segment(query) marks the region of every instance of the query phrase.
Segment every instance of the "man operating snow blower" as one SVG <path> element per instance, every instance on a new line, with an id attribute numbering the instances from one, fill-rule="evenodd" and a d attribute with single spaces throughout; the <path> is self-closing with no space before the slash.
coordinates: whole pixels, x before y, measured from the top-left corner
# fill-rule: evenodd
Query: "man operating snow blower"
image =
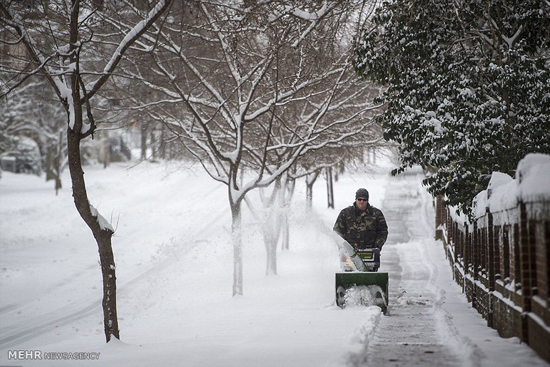
<path id="1" fill-rule="evenodd" d="M 375 261 L 379 267 L 380 260 L 379 255 L 388 235 L 388 230 L 384 215 L 381 211 L 369 204 L 369 194 L 366 189 L 361 188 L 356 191 L 355 201 L 352 205 L 342 210 L 339 215 L 333 228 L 335 232 L 356 249 L 373 249 L 375 254 Z"/>
<path id="2" fill-rule="evenodd" d="M 365 188 L 359 188 L 356 193 L 354 203 L 340 212 L 333 229 L 344 241 L 340 246 L 340 253 L 345 273 L 336 273 L 336 300 L 339 307 L 344 307 L 349 299 L 349 290 L 357 291 L 358 287 L 367 287 L 374 295 L 376 305 L 376 298 L 384 297 L 383 311 L 387 309 L 388 273 L 376 273 L 380 265 L 380 252 L 388 236 L 388 228 L 382 211 L 369 204 L 369 193 Z"/>

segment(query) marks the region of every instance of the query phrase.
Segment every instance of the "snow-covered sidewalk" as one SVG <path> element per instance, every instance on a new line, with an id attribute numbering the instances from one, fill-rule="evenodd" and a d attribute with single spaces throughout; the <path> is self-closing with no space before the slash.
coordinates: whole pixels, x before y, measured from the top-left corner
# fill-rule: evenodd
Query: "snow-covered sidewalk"
<path id="1" fill-rule="evenodd" d="M 433 241 L 433 211 L 429 196 L 420 185 L 422 177 L 419 172 L 392 178 L 383 170 L 377 173 L 341 176 L 335 187 L 336 210 L 327 209 L 323 181 L 315 185 L 313 212 L 305 211 L 303 182 L 298 184 L 291 215 L 291 250 L 278 252 L 278 276 L 265 276 L 265 251 L 259 221 L 245 212 L 244 297 L 231 297 L 232 253 L 230 242 L 230 221 L 225 188 L 216 184 L 199 168 L 143 164 L 129 170 L 127 166 L 85 167 L 91 201 L 116 226 L 114 245 L 119 292 L 118 306 L 122 340 L 104 344 L 101 304 L 101 278 L 94 239 L 77 214 L 68 187 L 56 198 L 52 185 L 37 177 L 4 173 L 0 185 L 0 366 L 146 366 L 227 367 L 268 366 L 279 367 L 444 365 L 461 366 L 548 366 L 517 339 L 501 339 L 470 306 L 454 283 L 440 243 Z M 386 212 L 391 234 L 382 254 L 382 271 L 390 271 L 390 315 L 384 316 L 377 307 L 352 307 L 342 310 L 334 305 L 334 273 L 339 271 L 338 252 L 331 229 L 339 210 L 352 203 L 355 190 L 364 186 L 371 192 L 371 203 Z M 14 359 L 14 351 L 40 351 L 42 359 Z M 99 359 L 74 360 L 75 354 Z"/>

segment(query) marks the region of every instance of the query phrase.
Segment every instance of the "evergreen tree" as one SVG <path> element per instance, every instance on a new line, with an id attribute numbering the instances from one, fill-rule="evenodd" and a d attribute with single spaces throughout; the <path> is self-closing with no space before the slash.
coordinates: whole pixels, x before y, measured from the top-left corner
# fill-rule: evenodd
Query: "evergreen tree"
<path id="1" fill-rule="evenodd" d="M 393 140 L 400 144 L 401 167 L 393 172 L 398 173 L 413 165 L 419 164 L 432 172 L 424 182 L 432 194 L 445 195 L 449 204 L 458 206 L 468 214 L 472 198 L 487 185 L 491 172 L 498 171 L 513 174 L 519 160 L 529 152 L 550 153 L 550 3 L 536 0 L 490 0 L 486 1 L 466 0 L 394 0 L 385 3 L 378 9 L 369 28 L 362 31 L 356 44 L 354 65 L 359 75 L 388 86 L 382 98 L 388 107 L 382 119 L 386 139 Z"/>

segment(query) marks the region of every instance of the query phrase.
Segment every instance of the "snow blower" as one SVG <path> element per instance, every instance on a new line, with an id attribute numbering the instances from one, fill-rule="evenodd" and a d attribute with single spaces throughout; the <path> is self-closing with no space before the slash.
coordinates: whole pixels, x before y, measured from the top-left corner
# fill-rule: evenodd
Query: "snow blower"
<path id="1" fill-rule="evenodd" d="M 388 298 L 388 273 L 378 272 L 380 264 L 380 256 L 379 249 L 373 248 L 360 249 L 355 247 L 344 241 L 340 248 L 340 253 L 342 264 L 343 272 L 336 273 L 336 303 L 339 307 L 343 308 L 356 305 L 379 306 L 384 314 L 387 314 Z"/>

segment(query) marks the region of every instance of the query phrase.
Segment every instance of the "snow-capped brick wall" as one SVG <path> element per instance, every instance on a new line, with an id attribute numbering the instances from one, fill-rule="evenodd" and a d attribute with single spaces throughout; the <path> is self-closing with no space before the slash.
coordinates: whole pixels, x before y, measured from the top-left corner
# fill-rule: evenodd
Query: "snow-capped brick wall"
<path id="1" fill-rule="evenodd" d="M 469 302 L 483 315 L 489 326 L 495 328 L 503 338 L 516 336 L 528 344 L 550 363 L 550 156 L 543 154 L 529 154 L 519 162 L 514 179 L 505 173 L 494 172 L 487 188 L 476 196 L 473 202 L 473 220 L 457 212 L 454 208 L 444 208 L 441 198 L 436 199 L 436 237 L 443 241 L 454 271 L 456 280 L 463 288 Z"/>

